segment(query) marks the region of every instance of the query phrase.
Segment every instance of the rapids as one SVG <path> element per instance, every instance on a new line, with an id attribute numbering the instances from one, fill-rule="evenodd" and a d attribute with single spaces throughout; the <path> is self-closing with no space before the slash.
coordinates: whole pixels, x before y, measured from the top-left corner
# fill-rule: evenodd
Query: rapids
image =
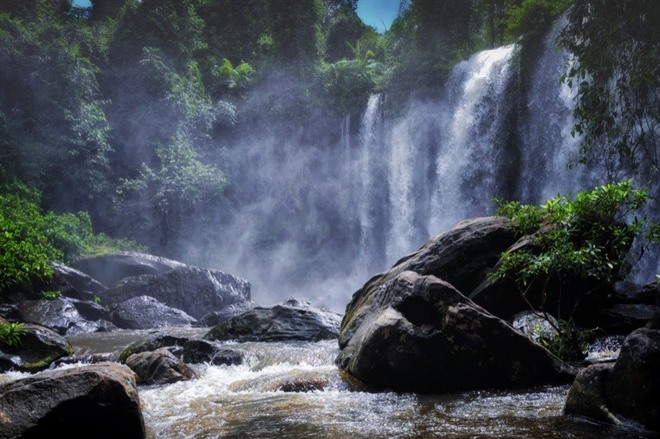
<path id="1" fill-rule="evenodd" d="M 355 438 L 399 438 L 418 439 L 435 437 L 452 438 L 564 438 L 596 439 L 607 436 L 612 439 L 643 437 L 633 431 L 562 416 L 562 409 L 569 386 L 547 386 L 509 391 L 485 390 L 439 395 L 366 391 L 346 380 L 333 363 L 338 350 L 336 340 L 319 342 L 267 343 L 226 343 L 230 347 L 246 353 L 245 364 L 234 366 L 193 365 L 199 379 L 169 385 L 140 387 L 139 391 L 149 439 L 272 438 L 323 438 L 332 439 Z M 83 334 L 68 338 L 78 353 L 105 352 L 120 349 L 132 341 L 160 333 L 201 338 L 206 329 L 167 328 L 156 331 L 120 331 L 108 334 Z M 602 345 L 605 350 L 617 345 L 610 340 Z M 309 391 L 290 392 L 296 384 Z"/>

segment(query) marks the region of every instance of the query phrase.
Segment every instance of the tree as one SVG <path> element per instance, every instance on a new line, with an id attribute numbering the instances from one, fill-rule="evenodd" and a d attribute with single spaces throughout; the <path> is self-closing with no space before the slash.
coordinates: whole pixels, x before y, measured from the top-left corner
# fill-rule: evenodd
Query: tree
<path id="1" fill-rule="evenodd" d="M 624 175 L 633 175 L 643 180 L 653 179 L 657 185 L 660 166 L 660 29 L 660 2 L 653 0 L 626 0 L 614 1 L 574 0 L 568 11 L 568 24 L 559 39 L 559 43 L 573 54 L 575 59 L 563 80 L 576 91 L 574 115 L 576 119 L 575 133 L 583 138 L 579 162 L 605 161 L 612 181 Z"/>

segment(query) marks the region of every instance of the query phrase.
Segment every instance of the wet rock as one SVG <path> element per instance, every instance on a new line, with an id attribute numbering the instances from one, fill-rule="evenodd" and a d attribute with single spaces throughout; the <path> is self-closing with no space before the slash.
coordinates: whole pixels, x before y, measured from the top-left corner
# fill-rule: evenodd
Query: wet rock
<path id="1" fill-rule="evenodd" d="M 25 320 L 21 313 L 15 305 L 9 304 L 0 304 L 0 317 L 13 322 L 21 322 L 25 321 Z"/>
<path id="2" fill-rule="evenodd" d="M 625 340 L 615 364 L 599 364 L 590 366 L 580 372 L 569 392 L 564 410 L 566 414 L 580 415 L 615 424 L 626 424 L 631 422 L 651 431 L 660 431 L 660 379 L 657 374 L 660 369 L 660 331 L 641 328 L 634 331 Z"/>
<path id="3" fill-rule="evenodd" d="M 71 297 L 79 299 L 88 299 L 89 295 L 80 292 L 86 292 L 94 294 L 101 293 L 107 289 L 107 287 L 97 280 L 81 271 L 63 264 L 51 261 L 50 264 L 55 271 L 55 277 L 60 279 L 61 283 L 65 282 L 71 285 L 76 291 Z"/>
<path id="4" fill-rule="evenodd" d="M 173 308 L 180 309 L 196 319 L 200 319 L 210 312 L 223 310 L 229 306 L 249 301 L 251 295 L 249 282 L 218 270 L 203 269 L 198 267 L 182 266 L 158 275 L 144 275 L 127 278 L 123 280 L 113 288 L 105 292 L 102 301 L 107 302 L 118 303 L 139 296 L 148 295 Z"/>
<path id="5" fill-rule="evenodd" d="M 154 351 L 143 352 L 131 355 L 126 360 L 126 365 L 138 375 L 138 384 L 170 384 L 176 382 L 195 378 L 195 374 L 193 370 L 170 352 L 166 349 L 162 348 Z"/>
<path id="6" fill-rule="evenodd" d="M 183 345 L 182 360 L 186 363 L 192 364 L 205 363 L 216 365 L 239 365 L 243 363 L 243 353 L 232 349 L 227 349 L 216 343 L 206 340 L 189 340 Z"/>
<path id="7" fill-rule="evenodd" d="M 643 285 L 639 285 L 635 283 L 627 281 L 621 281 L 615 283 L 610 299 L 611 304 L 637 304 L 658 305 L 656 297 L 660 296 L 660 282 L 656 281 L 647 283 Z"/>
<path id="8" fill-rule="evenodd" d="M 58 437 L 76 438 L 91 437 L 101 439 L 144 439 L 146 434 L 140 403 L 133 372 L 125 366 L 115 363 L 102 363 L 74 368 L 45 371 L 32 376 L 0 385 L 0 439 L 18 438 L 27 439 Z"/>
<path id="9" fill-rule="evenodd" d="M 137 341 L 130 344 L 119 354 L 118 361 L 125 362 L 130 355 L 143 352 L 153 351 L 162 348 L 166 348 L 173 352 L 182 352 L 184 345 L 191 340 L 185 337 L 180 337 L 168 335 L 159 335 L 161 336 L 156 336 L 143 341 Z"/>
<path id="10" fill-rule="evenodd" d="M 232 317 L 242 314 L 258 306 L 255 302 L 249 301 L 241 302 L 234 304 L 228 306 L 221 311 L 216 311 L 206 314 L 199 322 L 201 326 L 208 327 L 213 327 L 227 320 Z"/>
<path id="11" fill-rule="evenodd" d="M 109 254 L 90 257 L 80 259 L 72 263 L 72 267 L 85 273 L 105 285 L 112 287 L 122 279 L 129 277 L 143 275 L 156 275 L 164 273 L 173 269 L 186 266 L 183 263 L 176 261 L 148 254 L 135 252 L 121 252 L 114 254 Z"/>
<path id="12" fill-rule="evenodd" d="M 160 302 L 154 297 L 146 296 L 139 296 L 111 306 L 111 310 L 112 322 L 117 326 L 124 329 L 147 329 L 165 327 L 192 326 L 197 323 L 196 319 L 190 316 L 183 311 L 168 306 Z"/>
<path id="13" fill-rule="evenodd" d="M 118 362 L 118 353 L 95 353 L 93 354 L 72 355 L 67 357 L 63 357 L 55 361 L 50 365 L 49 369 L 54 369 L 62 365 L 83 364 L 94 364 L 106 362 Z"/>
<path id="14" fill-rule="evenodd" d="M 276 305 L 270 308 L 257 307 L 238 316 L 232 317 L 211 329 L 203 339 L 214 340 L 263 341 L 278 341 L 293 340 L 316 341 L 336 338 L 339 333 L 339 326 L 341 318 L 339 314 L 317 308 L 308 303 L 294 299 L 290 299 L 280 305 Z"/>
<path id="15" fill-rule="evenodd" d="M 610 334 L 628 334 L 636 329 L 643 327 L 656 316 L 660 315 L 660 306 L 648 304 L 640 304 L 627 303 L 608 306 L 600 310 L 599 326 Z"/>
<path id="16" fill-rule="evenodd" d="M 502 388 L 565 381 L 573 377 L 562 368 L 561 362 L 548 351 L 465 297 L 450 284 L 433 276 L 422 276 L 410 271 L 403 271 L 374 289 L 372 280 L 353 297 L 343 321 L 339 342 L 340 352 L 336 360 L 337 365 L 354 377 L 375 388 L 403 391 L 435 392 L 493 387 Z"/>
<path id="17" fill-rule="evenodd" d="M 28 322 L 48 327 L 63 335 L 73 335 L 81 333 L 106 331 L 114 329 L 110 322 L 102 320 L 96 321 L 89 320 L 83 317 L 78 311 L 75 303 L 68 299 L 55 299 L 51 300 L 29 300 L 20 302 L 16 304 L 25 321 Z"/>
<path id="18" fill-rule="evenodd" d="M 18 346 L 0 346 L 0 371 L 15 370 L 29 372 L 35 372 L 48 368 L 52 362 L 60 358 L 73 354 L 73 349 L 66 339 L 56 332 L 48 328 L 32 324 L 25 324 L 23 327 L 24 334 L 20 336 L 20 342 Z"/>

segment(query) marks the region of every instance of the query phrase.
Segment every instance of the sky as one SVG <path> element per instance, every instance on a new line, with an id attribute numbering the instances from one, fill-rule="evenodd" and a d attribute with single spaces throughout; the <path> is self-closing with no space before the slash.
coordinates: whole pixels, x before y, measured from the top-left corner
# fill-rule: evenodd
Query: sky
<path id="1" fill-rule="evenodd" d="M 396 17 L 399 5 L 399 0 L 358 0 L 357 12 L 362 21 L 371 26 L 375 27 L 379 33 L 385 32 L 390 26 L 392 22 Z M 87 7 L 91 6 L 90 0 L 73 0 L 73 5 L 80 7 Z"/>
<path id="2" fill-rule="evenodd" d="M 365 24 L 375 27 L 379 33 L 384 33 L 390 26 L 397 15 L 400 0 L 358 0 L 357 13 Z"/>

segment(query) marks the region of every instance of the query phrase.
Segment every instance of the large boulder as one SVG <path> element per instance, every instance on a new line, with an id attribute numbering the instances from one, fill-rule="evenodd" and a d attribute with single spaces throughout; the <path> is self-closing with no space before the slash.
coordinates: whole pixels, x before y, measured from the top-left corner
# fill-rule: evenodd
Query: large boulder
<path id="1" fill-rule="evenodd" d="M 48 328 L 32 324 L 25 324 L 23 327 L 23 333 L 20 338 L 20 343 L 16 346 L 6 346 L 0 345 L 0 371 L 14 370 L 28 372 L 36 372 L 48 368 L 51 363 L 61 358 L 73 354 L 73 349 L 66 339 L 56 332 Z"/>
<path id="2" fill-rule="evenodd" d="M 369 283 L 355 295 L 343 320 L 339 342 L 340 352 L 336 360 L 338 366 L 362 382 L 376 388 L 403 391 L 436 392 L 492 387 L 500 388 L 563 381 L 571 377 L 562 368 L 561 362 L 544 348 L 474 303 L 448 283 L 433 276 L 423 276 L 411 271 L 402 271 L 375 288 Z"/>
<path id="3" fill-rule="evenodd" d="M 130 355 L 126 360 L 126 365 L 138 375 L 138 383 L 143 384 L 170 384 L 175 382 L 189 380 L 196 377 L 195 372 L 181 360 L 164 348 L 153 351 L 148 351 Z"/>
<path id="4" fill-rule="evenodd" d="M 233 304 L 250 301 L 251 297 L 249 282 L 218 270 L 205 269 L 189 266 L 182 266 L 157 275 L 144 275 L 125 278 L 114 287 L 105 292 L 102 299 L 107 303 L 118 303 L 139 296 L 148 295 L 171 307 L 182 310 L 196 319 L 200 319 L 209 312 L 220 311 Z"/>
<path id="5" fill-rule="evenodd" d="M 160 302 L 154 298 L 146 295 L 132 298 L 120 303 L 111 306 L 112 322 L 121 329 L 147 329 L 165 327 L 192 326 L 197 324 L 197 320 L 184 312 L 178 309 L 170 307 Z"/>
<path id="6" fill-rule="evenodd" d="M 125 366 L 115 363 L 102 363 L 74 368 L 47 371 L 22 379 L 0 384 L 0 439 L 31 439 L 53 437 L 114 439 L 118 438 L 133 439 L 145 439 L 145 427 L 133 372 Z"/>
<path id="7" fill-rule="evenodd" d="M 415 252 L 404 257 L 385 273 L 375 276 L 355 295 L 354 299 L 365 296 L 362 292 L 376 288 L 404 271 L 412 271 L 421 275 L 433 275 L 444 280 L 466 295 L 476 288 L 486 277 L 488 273 L 498 261 L 502 252 L 516 242 L 516 235 L 512 224 L 508 219 L 501 217 L 484 217 L 462 221 L 448 231 L 433 238 Z M 351 308 L 353 302 L 347 307 Z"/>
<path id="8" fill-rule="evenodd" d="M 290 299 L 283 303 L 270 308 L 258 307 L 224 321 L 210 330 L 203 338 L 209 340 L 264 341 L 268 342 L 273 341 L 295 340 L 314 341 L 337 338 L 341 318 L 339 314 L 317 308 L 306 302 L 295 299 Z"/>
<path id="9" fill-rule="evenodd" d="M 185 267 L 184 263 L 144 253 L 123 251 L 115 254 L 108 254 L 83 258 L 71 263 L 72 267 L 90 276 L 105 285 L 111 287 L 121 280 L 127 277 L 137 276 L 146 274 L 151 275 L 156 275 L 161 274 L 176 268 Z"/>
<path id="10" fill-rule="evenodd" d="M 82 315 L 78 310 L 79 307 L 92 315 L 92 307 L 96 306 L 92 303 L 85 305 L 66 299 L 41 300 L 28 300 L 19 302 L 15 305 L 22 315 L 25 321 L 43 326 L 48 327 L 58 332 L 63 335 L 73 335 L 81 333 L 106 331 L 114 329 L 113 325 L 109 321 L 101 319 L 89 320 Z M 96 317 L 108 317 L 107 313 L 103 313 L 101 309 L 96 308 Z"/>
<path id="11" fill-rule="evenodd" d="M 78 292 L 70 296 L 72 297 L 82 299 L 88 297 L 81 292 L 86 292 L 94 294 L 103 292 L 108 288 L 97 280 L 81 271 L 63 264 L 51 261 L 50 264 L 55 272 L 55 278 L 59 280 L 60 284 L 68 283 Z"/>
<path id="12" fill-rule="evenodd" d="M 634 331 L 625 340 L 618 358 L 614 364 L 590 366 L 579 373 L 568 394 L 564 410 L 566 414 L 574 414 L 616 424 L 625 424 L 631 421 L 651 431 L 660 431 L 660 379 L 658 375 L 660 368 L 660 330 L 640 328 Z"/>

